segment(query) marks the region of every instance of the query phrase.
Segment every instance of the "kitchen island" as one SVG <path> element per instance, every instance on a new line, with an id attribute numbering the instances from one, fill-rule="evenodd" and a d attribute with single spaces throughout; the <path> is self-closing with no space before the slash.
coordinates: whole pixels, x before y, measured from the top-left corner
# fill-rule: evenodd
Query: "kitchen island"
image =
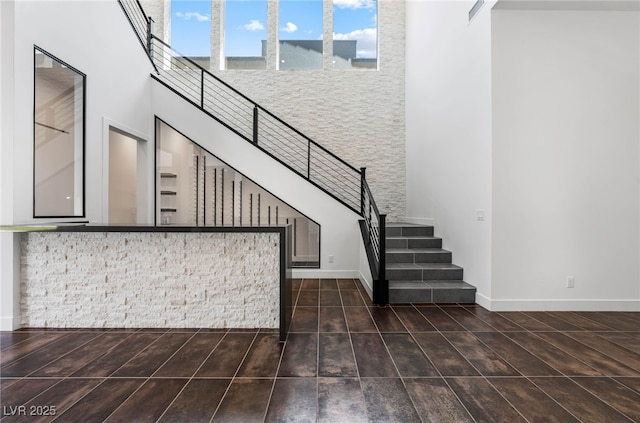
<path id="1" fill-rule="evenodd" d="M 56 225 L 27 228 L 20 238 L 20 310 L 22 327 L 83 328 L 202 328 L 206 329 L 243 328 L 279 329 L 281 342 L 285 339 L 291 316 L 290 230 L 288 226 L 250 227 L 123 226 L 105 225 Z"/>

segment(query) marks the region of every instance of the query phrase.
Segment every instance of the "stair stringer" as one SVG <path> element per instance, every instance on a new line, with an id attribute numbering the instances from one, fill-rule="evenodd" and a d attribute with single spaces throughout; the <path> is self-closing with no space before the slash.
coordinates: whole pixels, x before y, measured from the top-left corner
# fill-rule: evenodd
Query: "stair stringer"
<path id="1" fill-rule="evenodd" d="M 360 274 L 360 249 L 361 239 L 358 221 L 360 216 L 259 149 L 217 121 L 201 111 L 156 80 L 151 78 L 151 112 L 231 166 L 319 224 L 321 229 L 320 254 L 320 269 L 294 269 L 293 278 L 309 277 L 318 278 L 357 278 Z"/>

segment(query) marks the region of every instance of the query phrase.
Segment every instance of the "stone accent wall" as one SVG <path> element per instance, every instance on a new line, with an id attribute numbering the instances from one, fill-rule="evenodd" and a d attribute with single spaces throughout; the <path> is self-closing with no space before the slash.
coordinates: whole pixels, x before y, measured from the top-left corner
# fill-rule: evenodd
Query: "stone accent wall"
<path id="1" fill-rule="evenodd" d="M 21 310 L 23 327 L 85 327 L 240 328 L 279 328 L 279 235 L 275 233 L 161 233 L 155 232 L 133 233 L 110 232 L 86 233 L 45 233 L 23 233 L 21 244 Z"/>
<path id="2" fill-rule="evenodd" d="M 331 51 L 325 51 L 324 70 L 310 71 L 276 71 L 276 50 L 269 46 L 266 71 L 234 71 L 220 70 L 221 56 L 221 43 L 223 38 L 222 1 L 212 0 L 211 71 L 236 88 L 357 168 L 366 167 L 368 180 L 381 212 L 387 213 L 389 221 L 402 220 L 405 216 L 406 191 L 405 114 L 405 2 L 400 0 L 378 0 L 378 70 L 333 70 Z M 271 46 L 275 45 L 278 26 L 277 0 L 270 0 L 267 25 L 269 29 L 268 40 Z M 333 32 L 331 15 L 332 1 L 325 0 L 324 39 Z M 164 9 L 157 6 L 149 9 L 159 13 Z M 325 41 L 325 50 L 331 50 L 331 43 Z M 158 2 L 162 4 L 161 0 L 145 0 L 145 2 Z M 154 17 L 157 22 L 169 20 Z"/>

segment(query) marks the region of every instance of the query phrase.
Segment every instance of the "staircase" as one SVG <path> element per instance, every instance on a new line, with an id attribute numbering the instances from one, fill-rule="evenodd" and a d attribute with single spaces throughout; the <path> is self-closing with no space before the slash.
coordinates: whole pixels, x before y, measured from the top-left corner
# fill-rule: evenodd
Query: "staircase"
<path id="1" fill-rule="evenodd" d="M 463 268 L 452 264 L 452 252 L 442 249 L 442 239 L 434 236 L 434 230 L 432 226 L 427 226 L 404 223 L 388 223 L 386 227 L 386 275 L 389 282 L 389 303 L 475 303 L 476 288 L 463 281 Z"/>

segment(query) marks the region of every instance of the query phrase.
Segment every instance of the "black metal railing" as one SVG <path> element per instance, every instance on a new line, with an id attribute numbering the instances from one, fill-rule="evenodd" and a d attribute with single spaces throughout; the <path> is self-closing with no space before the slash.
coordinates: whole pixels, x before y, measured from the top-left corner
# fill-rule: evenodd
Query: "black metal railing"
<path id="1" fill-rule="evenodd" d="M 139 0 L 118 0 L 118 2 L 122 8 L 124 13 L 132 27 L 141 45 L 151 60 L 150 53 L 150 45 L 154 20 L 146 14 Z"/>
<path id="2" fill-rule="evenodd" d="M 365 177 L 364 168 L 359 170 L 237 90 L 192 60 L 183 56 L 169 45 L 152 34 L 152 19 L 146 15 L 138 0 L 118 0 L 156 70 L 152 77 L 208 115 L 340 202 L 363 217 L 367 231 L 363 235 L 371 263 L 374 282 L 373 303 L 383 305 L 388 303 L 387 283 L 385 277 L 385 215 L 380 214 Z"/>
<path id="3" fill-rule="evenodd" d="M 372 275 L 374 280 L 373 291 L 373 303 L 379 305 L 384 305 L 388 304 L 388 281 L 386 278 L 386 214 L 381 214 L 376 204 L 370 188 L 366 180 L 366 169 L 361 167 L 361 214 L 363 218 L 360 225 Z"/>
<path id="4" fill-rule="evenodd" d="M 154 78 L 246 140 L 250 142 L 357 213 L 360 213 L 360 171 L 301 132 L 208 71 L 192 60 L 181 55 L 164 42 L 152 35 L 150 55 L 158 72 Z"/>

